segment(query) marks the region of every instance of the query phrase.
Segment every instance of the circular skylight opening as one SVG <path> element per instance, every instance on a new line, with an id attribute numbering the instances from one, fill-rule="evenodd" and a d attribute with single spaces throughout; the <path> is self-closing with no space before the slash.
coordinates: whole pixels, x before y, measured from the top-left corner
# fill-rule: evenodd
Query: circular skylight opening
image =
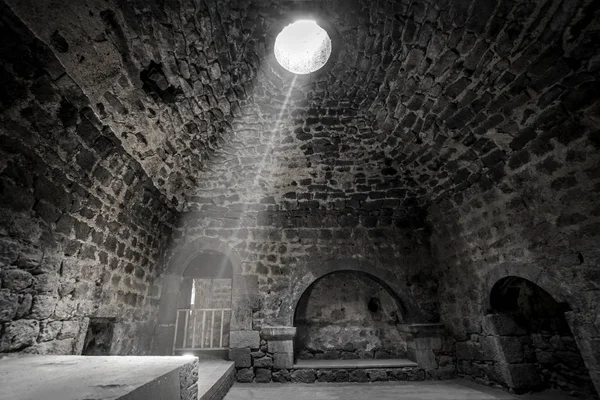
<path id="1" fill-rule="evenodd" d="M 298 20 L 283 29 L 276 39 L 274 48 L 275 56 L 280 65 L 289 71 L 296 74 L 309 74 L 318 70 L 326 64 L 331 54 L 332 49 L 331 44 L 331 40 L 326 31 L 322 28 L 313 20 Z"/>

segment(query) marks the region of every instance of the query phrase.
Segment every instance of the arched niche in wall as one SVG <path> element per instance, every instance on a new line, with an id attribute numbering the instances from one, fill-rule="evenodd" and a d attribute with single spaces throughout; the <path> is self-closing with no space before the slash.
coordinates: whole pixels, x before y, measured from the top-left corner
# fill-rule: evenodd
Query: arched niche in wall
<path id="1" fill-rule="evenodd" d="M 208 352 L 226 357 L 227 353 L 225 351 L 229 346 L 229 338 L 232 304 L 232 294 L 233 272 L 231 260 L 223 254 L 212 250 L 203 250 L 190 260 L 184 270 L 180 286 L 178 306 L 176 313 L 175 331 L 173 345 L 173 351 L 174 355 L 189 353 L 196 354 Z"/>
<path id="2" fill-rule="evenodd" d="M 223 242 L 210 238 L 201 238 L 189 241 L 171 251 L 162 283 L 158 320 L 153 348 L 153 354 L 164 355 L 172 355 L 175 348 L 186 348 L 191 339 L 195 344 L 202 343 L 213 343 L 219 348 L 227 348 L 228 342 L 225 337 L 222 342 L 214 338 L 220 335 L 213 333 L 213 340 L 210 336 L 202 338 L 202 318 L 208 318 L 208 324 L 213 324 L 213 313 L 203 315 L 196 311 L 190 311 L 187 316 L 179 314 L 177 310 L 193 309 L 196 303 L 192 304 L 192 290 L 196 279 L 218 280 L 220 279 L 231 280 L 229 287 L 229 299 L 231 299 L 231 293 L 235 292 L 235 277 L 241 273 L 241 261 L 238 255 Z M 218 328 L 215 332 L 221 329 L 221 321 L 223 321 L 223 329 L 227 329 L 231 311 L 222 311 L 230 307 L 204 307 L 211 310 L 216 309 L 214 326 Z M 200 336 L 194 339 L 183 337 L 182 330 L 193 337 L 198 332 L 193 330 L 193 326 L 200 327 Z M 187 328 L 181 328 L 186 322 L 187 317 Z"/>
<path id="3" fill-rule="evenodd" d="M 484 335 L 482 345 L 485 359 L 496 364 L 497 370 L 501 371 L 500 382 L 519 392 L 551 388 L 586 395 L 593 394 L 595 390 L 592 380 L 566 317 L 565 313 L 571 311 L 569 303 L 558 301 L 547 291 L 532 281 L 518 276 L 506 276 L 496 281 L 489 292 L 486 316 L 484 322 Z"/>
<path id="4" fill-rule="evenodd" d="M 406 309 L 400 297 L 383 281 L 365 272 L 342 270 L 327 274 L 314 281 L 304 292 L 297 303 L 294 316 L 294 325 L 297 329 L 294 347 L 298 359 L 324 358 L 331 359 L 406 358 L 407 345 L 398 327 L 403 321 Z"/>
<path id="5" fill-rule="evenodd" d="M 380 282 L 384 282 L 399 299 L 404 308 L 403 316 L 404 318 L 404 323 L 428 323 L 437 322 L 437 316 L 426 315 L 411 296 L 410 288 L 395 275 L 387 269 L 379 267 L 363 260 L 351 259 L 330 259 L 325 261 L 321 260 L 309 264 L 308 268 L 304 269 L 298 268 L 299 273 L 294 273 L 291 278 L 291 291 L 288 297 L 283 298 L 278 311 L 278 320 L 280 324 L 287 326 L 293 325 L 295 311 L 298 303 L 303 294 L 315 281 L 324 276 L 339 271 L 353 271 L 366 273 L 376 279 Z"/>

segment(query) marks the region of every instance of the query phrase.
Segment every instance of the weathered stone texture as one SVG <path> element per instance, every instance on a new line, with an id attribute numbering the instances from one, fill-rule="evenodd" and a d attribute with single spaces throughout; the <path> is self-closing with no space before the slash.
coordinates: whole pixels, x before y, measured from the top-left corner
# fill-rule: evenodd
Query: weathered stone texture
<path id="1" fill-rule="evenodd" d="M 489 334 L 491 321 L 482 319 L 490 306 L 488 298 L 492 285 L 500 279 L 511 275 L 525 278 L 546 290 L 558 301 L 568 303 L 581 323 L 570 326 L 593 377 L 598 366 L 592 360 L 594 352 L 587 351 L 588 343 L 599 337 L 598 314 L 600 295 L 596 270 L 599 259 L 597 245 L 600 232 L 597 201 L 600 159 L 595 139 L 600 110 L 597 95 L 592 95 L 572 108 L 555 108 L 548 112 L 543 123 L 532 124 L 534 132 L 523 132 L 509 144 L 514 151 L 505 161 L 497 162 L 498 179 L 494 183 L 482 178 L 463 190 L 430 207 L 429 220 L 434 228 L 432 238 L 434 253 L 445 270 L 441 270 L 440 285 L 441 314 L 455 336 L 464 342 L 456 345 L 460 374 L 498 382 L 502 380 L 494 368 L 472 365 L 474 360 L 491 359 L 499 346 L 504 350 L 515 348 L 510 357 L 514 362 L 523 357 L 513 339 L 508 343 L 471 342 L 473 335 Z M 516 335 L 514 322 L 501 320 L 494 323 L 500 335 Z"/>
<path id="2" fill-rule="evenodd" d="M 406 343 L 396 327 L 404 321 L 402 307 L 383 285 L 363 275 L 350 272 L 338 272 L 324 277 L 316 282 L 303 296 L 297 306 L 294 324 L 297 328 L 297 335 L 295 340 L 296 352 L 299 358 L 323 358 L 327 359 L 348 358 L 406 358 Z"/>
<path id="3" fill-rule="evenodd" d="M 51 322 L 81 321 L 92 316 L 126 315 L 119 351 L 134 352 L 144 348 L 161 287 L 157 265 L 175 219 L 172 207 L 182 212 L 165 265 L 188 239 L 220 240 L 240 256 L 242 276 L 256 276 L 257 291 L 233 299 L 233 321 L 240 332 L 258 332 L 264 325 L 291 325 L 296 300 L 316 278 L 343 268 L 367 272 L 387 282 L 407 304 L 407 313 L 413 322 L 436 322 L 439 317 L 457 341 L 456 356 L 475 361 L 494 354 L 495 345 L 472 340 L 487 328 L 483 322 L 491 285 L 507 274 L 531 280 L 571 307 L 570 323 L 587 365 L 600 388 L 598 255 L 600 171 L 598 126 L 600 122 L 598 2 L 586 0 L 524 1 L 461 0 L 284 2 L 278 1 L 192 1 L 65 2 L 5 0 L 2 6 L 2 66 L 0 187 L 2 195 L 0 319 L 3 351 L 72 338 L 74 330 Z M 274 38 L 296 6 L 315 11 L 330 25 L 336 49 L 331 65 L 308 78 L 289 76 L 271 59 Z M 459 365 L 463 375 L 492 378 L 500 373 L 490 363 Z M 271 375 L 273 380 L 307 379 L 289 371 Z M 254 380 L 254 370 L 241 368 L 237 378 Z M 20 18 L 26 26 L 10 26 Z"/>
<path id="4" fill-rule="evenodd" d="M 114 351 L 122 354 L 148 352 L 159 293 L 153 293 L 159 272 L 157 262 L 175 215 L 166 199 L 159 194 L 137 162 L 125 152 L 111 130 L 98 120 L 80 90 L 64 71 L 43 43 L 31 36 L 4 5 L 0 5 L 2 16 L 0 27 L 4 43 L 0 52 L 0 71 L 4 87 L 0 107 L 0 222 L 0 352 L 15 351 L 70 354 L 82 351 L 77 344 L 86 333 L 87 317 L 117 317 L 121 335 L 115 339 Z"/>

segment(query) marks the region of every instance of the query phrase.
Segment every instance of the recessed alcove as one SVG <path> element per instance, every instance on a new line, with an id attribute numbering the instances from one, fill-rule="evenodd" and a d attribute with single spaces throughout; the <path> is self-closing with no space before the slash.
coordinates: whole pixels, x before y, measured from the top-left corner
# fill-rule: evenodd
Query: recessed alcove
<path id="1" fill-rule="evenodd" d="M 175 319 L 176 326 L 173 347 L 174 354 L 185 354 L 216 355 L 226 358 L 229 345 L 229 335 L 232 304 L 232 285 L 233 269 L 230 258 L 216 251 L 202 251 L 189 261 L 183 272 L 179 295 L 179 303 Z"/>
<path id="2" fill-rule="evenodd" d="M 403 313 L 401 304 L 398 298 L 380 282 L 368 274 L 354 271 L 339 271 L 324 276 L 316 281 L 304 292 L 297 305 L 294 321 L 297 331 L 295 342 L 296 357 L 300 359 L 363 359 L 406 358 L 406 343 L 398 329 L 403 321 Z"/>
<path id="3" fill-rule="evenodd" d="M 501 279 L 493 286 L 490 296 L 491 314 L 487 315 L 491 335 L 484 340 L 484 351 L 493 345 L 498 349 L 493 358 L 503 372 L 501 381 L 519 392 L 551 388 L 584 395 L 592 395 L 595 391 L 589 372 L 581 355 L 577 342 L 574 337 L 565 314 L 571 310 L 568 304 L 558 302 L 546 291 L 532 282 L 522 278 L 512 276 Z"/>
<path id="4" fill-rule="evenodd" d="M 82 354 L 83 355 L 103 356 L 111 354 L 111 349 L 115 327 L 115 318 L 91 318 L 89 322 L 88 328 L 85 339 Z"/>

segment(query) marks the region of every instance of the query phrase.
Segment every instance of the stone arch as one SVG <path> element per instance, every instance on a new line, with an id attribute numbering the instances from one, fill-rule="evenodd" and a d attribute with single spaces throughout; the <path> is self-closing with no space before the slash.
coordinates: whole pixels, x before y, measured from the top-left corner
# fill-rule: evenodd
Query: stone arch
<path id="1" fill-rule="evenodd" d="M 353 259 L 330 259 L 319 263 L 316 263 L 305 272 L 292 276 L 290 296 L 283 300 L 279 313 L 278 319 L 286 326 L 292 326 L 297 305 L 305 291 L 314 283 L 321 278 L 325 276 L 336 272 L 347 271 L 361 272 L 368 275 L 376 281 L 384 283 L 386 288 L 390 290 L 403 306 L 403 310 L 405 314 L 404 318 L 405 322 L 428 322 L 414 300 L 408 295 L 410 291 L 408 287 L 398 282 L 398 278 L 389 271 L 383 268 L 379 268 L 372 264 L 363 260 Z"/>
<path id="2" fill-rule="evenodd" d="M 320 280 L 336 273 L 351 272 L 358 274 L 367 278 L 371 280 L 379 285 L 388 292 L 395 301 L 402 312 L 403 316 L 406 315 L 407 311 L 404 301 L 394 289 L 390 287 L 388 283 L 375 276 L 370 273 L 362 271 L 349 269 L 341 269 L 324 274 L 311 282 L 303 291 L 299 298 L 295 300 L 294 307 L 295 316 L 298 310 L 298 305 L 302 298 L 308 293 L 309 289 L 319 282 Z"/>
<path id="3" fill-rule="evenodd" d="M 153 354 L 162 355 L 170 355 L 172 351 L 176 320 L 174 310 L 178 309 L 179 292 L 184 279 L 183 274 L 190 261 L 204 252 L 210 251 L 219 253 L 228 258 L 231 263 L 233 275 L 232 286 L 232 293 L 236 293 L 236 277 L 241 275 L 242 269 L 240 256 L 224 242 L 214 238 L 201 237 L 189 240 L 180 245 L 173 248 L 168 258 L 164 261 L 166 265 L 165 271 L 162 277 L 162 287 L 158 315 L 158 323 L 155 332 L 155 338 L 153 344 Z"/>
<path id="4" fill-rule="evenodd" d="M 523 367 L 531 365 L 519 360 L 521 369 L 510 370 L 511 358 L 514 352 L 509 347 L 505 347 L 498 338 L 504 336 L 515 337 L 514 329 L 523 329 L 513 320 L 512 311 L 505 312 L 499 311 L 493 306 L 492 297 L 495 291 L 503 290 L 496 285 L 504 281 L 509 285 L 516 283 L 520 280 L 525 281 L 542 291 L 561 307 L 560 313 L 564 315 L 565 321 L 576 344 L 578 352 L 583 359 L 583 363 L 589 372 L 594 371 L 595 361 L 589 354 L 589 349 L 593 346 L 590 334 L 593 330 L 592 325 L 588 323 L 585 317 L 586 308 L 585 299 L 565 289 L 564 280 L 548 271 L 528 265 L 513 263 L 505 263 L 491 270 L 482 277 L 483 302 L 481 306 L 483 318 L 483 331 L 496 349 L 494 360 L 498 362 L 501 382 L 516 391 L 529 389 L 527 378 L 536 375 Z M 591 384 L 595 386 L 597 393 L 600 386 L 596 374 L 590 373 Z M 588 349 L 585 353 L 578 349 Z M 579 382 L 576 386 L 580 387 L 583 383 Z M 584 375 L 579 371 L 578 376 Z"/>
<path id="5" fill-rule="evenodd" d="M 490 309 L 490 295 L 495 284 L 503 278 L 512 277 L 525 279 L 538 286 L 549 294 L 559 303 L 567 303 L 572 310 L 576 310 L 580 306 L 578 302 L 561 288 L 560 281 L 553 276 L 540 269 L 534 267 L 513 263 L 505 263 L 494 268 L 484 275 L 482 284 L 481 293 L 485 293 L 482 297 L 483 301 L 481 308 L 484 313 Z"/>
<path id="6" fill-rule="evenodd" d="M 234 275 L 242 273 L 241 259 L 235 250 L 231 249 L 225 242 L 215 238 L 202 237 L 188 241 L 174 249 L 170 258 L 167 262 L 167 266 L 165 270 L 165 275 L 172 275 L 181 276 L 191 260 L 203 252 L 208 251 L 218 252 L 229 258 L 231 262 Z"/>

